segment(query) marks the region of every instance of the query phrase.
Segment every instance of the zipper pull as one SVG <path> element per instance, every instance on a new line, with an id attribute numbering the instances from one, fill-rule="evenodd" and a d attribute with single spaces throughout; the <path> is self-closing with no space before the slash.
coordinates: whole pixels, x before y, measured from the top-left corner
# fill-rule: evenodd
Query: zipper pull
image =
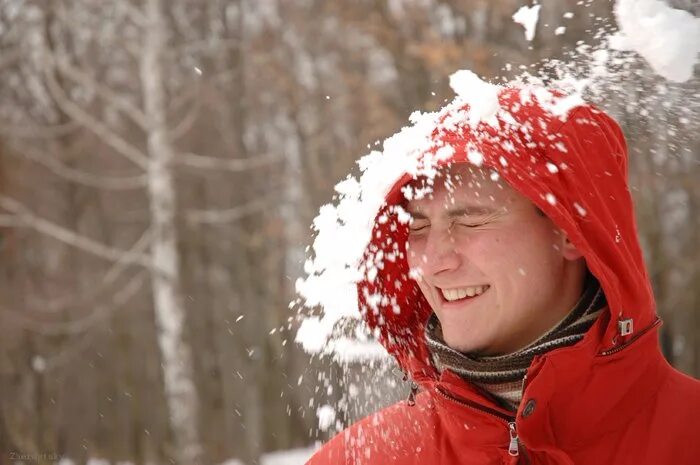
<path id="1" fill-rule="evenodd" d="M 509 449 L 508 451 L 510 456 L 519 456 L 519 445 L 517 432 L 516 427 L 516 422 L 508 422 L 510 438 Z"/>
<path id="2" fill-rule="evenodd" d="M 407 405 L 410 406 L 414 406 L 415 404 L 415 397 L 419 388 L 418 384 L 417 384 L 413 381 L 411 381 L 411 383 L 409 395 L 407 401 Z"/>

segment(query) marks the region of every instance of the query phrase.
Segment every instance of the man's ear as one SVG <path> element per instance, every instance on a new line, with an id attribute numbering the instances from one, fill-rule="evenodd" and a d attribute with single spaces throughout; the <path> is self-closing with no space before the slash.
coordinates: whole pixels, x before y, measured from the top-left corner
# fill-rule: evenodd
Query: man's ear
<path id="1" fill-rule="evenodd" d="M 565 232 L 561 230 L 561 248 L 562 254 L 565 259 L 573 261 L 583 257 L 583 255 L 575 246 L 569 239 Z"/>

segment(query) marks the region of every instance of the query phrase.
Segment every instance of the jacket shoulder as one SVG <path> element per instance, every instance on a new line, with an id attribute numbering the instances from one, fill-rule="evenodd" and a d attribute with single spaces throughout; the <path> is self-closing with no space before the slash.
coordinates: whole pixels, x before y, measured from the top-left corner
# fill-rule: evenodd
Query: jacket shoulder
<path id="1" fill-rule="evenodd" d="M 697 440 L 697 433 L 693 425 L 700 415 L 700 381 L 684 374 L 668 366 L 669 371 L 664 383 L 660 387 L 654 402 L 650 405 L 644 407 L 646 414 L 640 420 L 643 425 L 634 438 L 630 438 L 630 443 L 645 444 L 647 449 L 645 453 L 648 463 L 668 463 L 688 465 L 697 463 L 697 452 L 688 444 L 694 444 Z"/>
<path id="2" fill-rule="evenodd" d="M 656 401 L 658 407 L 657 410 L 673 418 L 686 417 L 695 420 L 700 416 L 700 381 L 689 376 L 669 366 L 669 372 L 664 383 L 659 391 Z"/>

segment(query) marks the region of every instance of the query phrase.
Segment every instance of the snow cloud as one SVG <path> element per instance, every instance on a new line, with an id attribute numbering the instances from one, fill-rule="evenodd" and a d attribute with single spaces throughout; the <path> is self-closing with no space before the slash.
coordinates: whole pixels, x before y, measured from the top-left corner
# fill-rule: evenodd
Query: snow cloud
<path id="1" fill-rule="evenodd" d="M 617 0 L 614 11 L 620 30 L 610 41 L 612 47 L 619 50 L 633 50 L 640 54 L 658 74 L 671 81 L 682 82 L 691 79 L 700 49 L 700 19 L 685 11 L 672 8 L 662 1 L 656 0 Z"/>

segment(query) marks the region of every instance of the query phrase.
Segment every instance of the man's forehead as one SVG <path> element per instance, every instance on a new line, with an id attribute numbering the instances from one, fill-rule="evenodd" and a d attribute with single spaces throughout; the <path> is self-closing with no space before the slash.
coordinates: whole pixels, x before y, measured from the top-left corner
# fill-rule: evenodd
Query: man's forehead
<path id="1" fill-rule="evenodd" d="M 406 204 L 410 209 L 415 210 L 423 209 L 427 204 L 434 205 L 436 201 L 440 202 L 444 208 L 458 207 L 463 209 L 496 208 L 512 203 L 514 197 L 517 197 L 517 193 L 501 179 L 495 171 L 485 169 L 466 163 L 457 163 L 441 169 L 434 178 L 420 177 L 407 185 L 411 192 L 411 198 Z"/>

